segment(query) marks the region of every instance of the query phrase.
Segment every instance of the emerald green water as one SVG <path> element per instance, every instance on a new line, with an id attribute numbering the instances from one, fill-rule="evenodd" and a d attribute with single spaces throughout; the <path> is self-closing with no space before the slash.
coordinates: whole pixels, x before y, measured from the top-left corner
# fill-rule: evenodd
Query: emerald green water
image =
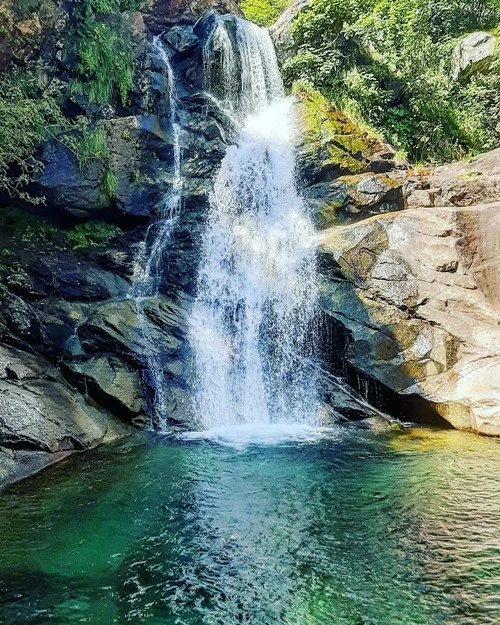
<path id="1" fill-rule="evenodd" d="M 417 430 L 399 434 L 378 434 L 345 428 L 316 443 L 289 443 L 233 448 L 206 442 L 144 437 L 72 457 L 31 479 L 0 492 L 0 622 L 4 625 L 38 624 L 231 625 L 499 625 L 500 615 L 500 441 L 449 431 L 436 432 Z"/>

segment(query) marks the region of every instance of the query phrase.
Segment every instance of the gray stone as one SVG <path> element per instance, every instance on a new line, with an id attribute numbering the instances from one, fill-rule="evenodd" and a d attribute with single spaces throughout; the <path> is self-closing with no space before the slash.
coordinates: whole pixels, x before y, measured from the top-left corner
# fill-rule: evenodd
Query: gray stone
<path id="1" fill-rule="evenodd" d="M 487 71 L 488 67 L 495 58 L 497 53 L 497 38 L 489 33 L 483 32 L 475 32 L 468 35 L 459 42 L 455 48 L 453 58 L 453 76 L 455 79 L 466 80 L 475 73 Z"/>
<path id="2" fill-rule="evenodd" d="M 177 51 L 183 53 L 193 48 L 200 41 L 193 31 L 192 26 L 175 26 L 167 30 L 167 31 L 163 38 Z"/>
<path id="3" fill-rule="evenodd" d="M 59 459 L 71 451 L 88 448 L 104 442 L 113 440 L 128 433 L 128 428 L 120 423 L 107 411 L 99 408 L 69 387 L 58 372 L 43 358 L 0 344 L 0 484 L 17 479 Z"/>

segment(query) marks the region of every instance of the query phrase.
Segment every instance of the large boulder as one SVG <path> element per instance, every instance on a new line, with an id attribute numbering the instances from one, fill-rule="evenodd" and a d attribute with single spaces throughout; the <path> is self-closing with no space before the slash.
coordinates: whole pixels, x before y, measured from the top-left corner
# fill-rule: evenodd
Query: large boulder
<path id="1" fill-rule="evenodd" d="M 468 35 L 457 44 L 454 51 L 453 60 L 453 76 L 455 79 L 466 80 L 476 73 L 487 71 L 491 63 L 495 58 L 497 54 L 497 48 L 498 42 L 495 36 L 486 32 L 475 32 Z"/>
<path id="2" fill-rule="evenodd" d="M 421 179 L 424 188 L 431 192 L 434 206 L 443 206 L 447 205 L 460 206 L 469 206 L 477 204 L 495 202 L 500 201 L 500 148 L 475 157 L 467 161 L 458 162 L 438 167 L 431 171 L 428 175 L 424 175 Z"/>
<path id="3" fill-rule="evenodd" d="M 432 410 L 458 428 L 491 435 L 500 435 L 500 277 L 498 269 L 498 251 L 500 243 L 500 202 L 461 208 L 421 208 L 372 217 L 357 224 L 335 227 L 325 232 L 320 247 L 324 270 L 322 293 L 324 311 L 345 328 L 351 338 L 345 357 L 348 364 L 363 375 L 375 380 L 403 397 L 422 398 Z"/>
<path id="4" fill-rule="evenodd" d="M 0 343 L 0 484 L 17 479 L 59 459 L 71 451 L 85 449 L 127 434 L 129 430 L 109 413 L 70 388 L 58 372 L 44 359 Z"/>

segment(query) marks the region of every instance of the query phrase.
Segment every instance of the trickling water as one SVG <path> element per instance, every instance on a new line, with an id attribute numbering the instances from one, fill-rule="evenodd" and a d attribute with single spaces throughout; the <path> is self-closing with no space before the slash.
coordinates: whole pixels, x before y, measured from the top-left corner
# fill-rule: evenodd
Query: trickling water
<path id="1" fill-rule="evenodd" d="M 165 425 L 168 407 L 165 394 L 165 381 L 161 346 L 157 345 L 151 334 L 147 317 L 144 310 L 145 300 L 158 294 L 161 281 L 165 266 L 165 252 L 168 248 L 172 232 L 181 211 L 183 182 L 181 167 L 182 161 L 181 145 L 182 129 L 180 122 L 181 113 L 174 72 L 167 54 L 160 38 L 156 36 L 153 40 L 153 49 L 163 63 L 168 86 L 173 142 L 173 178 L 172 183 L 159 207 L 157 219 L 148 230 L 141 252 L 136 259 L 135 278 L 129 296 L 135 300 L 137 313 L 148 348 L 146 355 L 148 368 L 155 394 L 155 426 L 160 430 Z"/>
<path id="2" fill-rule="evenodd" d="M 240 133 L 237 145 L 228 148 L 212 190 L 198 279 L 198 291 L 190 321 L 190 334 L 195 357 L 196 379 L 195 405 L 200 420 L 206 428 L 230 424 L 267 423 L 314 423 L 316 410 L 315 384 L 308 362 L 315 353 L 313 324 L 317 308 L 317 292 L 313 226 L 295 185 L 293 98 L 285 98 L 273 46 L 267 31 L 245 21 L 233 18 L 219 18 L 205 48 L 205 65 L 208 70 L 208 85 L 239 119 Z"/>

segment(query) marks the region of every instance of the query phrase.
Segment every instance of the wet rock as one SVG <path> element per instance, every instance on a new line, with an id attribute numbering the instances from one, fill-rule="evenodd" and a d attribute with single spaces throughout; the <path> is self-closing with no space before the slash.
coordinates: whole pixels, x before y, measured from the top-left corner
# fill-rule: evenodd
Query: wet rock
<path id="1" fill-rule="evenodd" d="M 145 405 L 143 397 L 140 371 L 129 368 L 122 360 L 115 356 L 100 356 L 87 359 L 83 362 L 73 362 L 67 365 L 67 373 L 74 382 L 95 398 L 101 405 L 109 408 L 113 413 L 131 421 L 135 425 L 145 425 L 146 421 L 145 412 Z"/>
<path id="2" fill-rule="evenodd" d="M 37 292 L 47 296 L 53 296 L 70 300 L 98 301 L 125 295 L 130 287 L 130 283 L 124 278 L 111 271 L 102 268 L 95 262 L 91 262 L 75 255 L 67 254 L 59 255 L 43 255 L 34 260 L 29 269 Z"/>
<path id="3" fill-rule="evenodd" d="M 199 42 L 199 38 L 194 34 L 192 26 L 187 26 L 183 27 L 179 26 L 174 26 L 168 30 L 164 36 L 164 38 L 177 52 L 184 53 L 192 49 Z"/>
<path id="4" fill-rule="evenodd" d="M 37 184 L 40 191 L 52 205 L 58 206 L 67 211 L 78 215 L 84 213 L 94 213 L 110 206 L 110 199 L 104 189 L 102 182 L 104 167 L 101 161 L 95 160 L 90 161 L 84 171 L 79 168 L 72 152 L 62 144 L 54 141 L 49 141 L 44 144 L 42 159 L 45 166 L 42 172 L 37 176 Z"/>
<path id="5" fill-rule="evenodd" d="M 196 22 L 205 11 L 214 11 L 220 14 L 231 14 L 243 16 L 242 12 L 234 0 L 200 0 L 196 3 L 189 2 L 189 0 L 148 0 L 142 10 L 146 26 L 157 35 L 168 27 L 179 23 Z"/>
<path id="6" fill-rule="evenodd" d="M 88 448 L 126 434 L 128 430 L 106 411 L 87 401 L 69 387 L 58 372 L 43 358 L 0 344 L 0 483 L 11 481 L 58 460 L 64 452 Z"/>

